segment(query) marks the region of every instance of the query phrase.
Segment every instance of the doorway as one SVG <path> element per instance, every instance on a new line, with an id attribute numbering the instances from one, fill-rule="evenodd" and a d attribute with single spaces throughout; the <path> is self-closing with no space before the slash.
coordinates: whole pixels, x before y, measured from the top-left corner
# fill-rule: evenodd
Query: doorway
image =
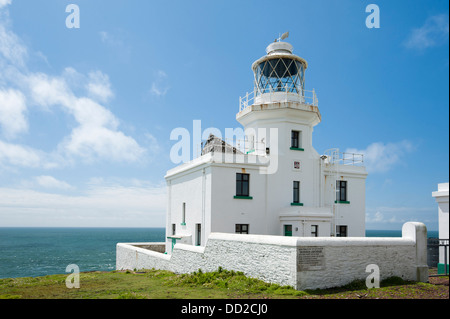
<path id="1" fill-rule="evenodd" d="M 196 246 L 200 246 L 201 244 L 201 224 L 196 224 Z"/>
<path id="2" fill-rule="evenodd" d="M 292 236 L 292 225 L 284 225 L 284 236 Z"/>

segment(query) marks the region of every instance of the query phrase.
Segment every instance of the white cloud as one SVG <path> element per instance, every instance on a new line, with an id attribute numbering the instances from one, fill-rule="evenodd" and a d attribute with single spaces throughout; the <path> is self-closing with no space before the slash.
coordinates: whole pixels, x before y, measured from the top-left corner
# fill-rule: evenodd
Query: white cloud
<path id="1" fill-rule="evenodd" d="M 7 5 L 11 4 L 11 0 L 0 0 L 0 8 L 1 8 Z"/>
<path id="2" fill-rule="evenodd" d="M 123 45 L 123 42 L 116 37 L 105 31 L 100 31 L 99 33 L 102 43 L 113 46 L 119 46 Z"/>
<path id="3" fill-rule="evenodd" d="M 32 96 L 35 102 L 45 107 L 56 106 L 62 107 L 65 111 L 71 114 L 79 125 L 73 129 L 70 135 L 65 137 L 63 141 L 58 145 L 58 150 L 68 157 L 76 156 L 89 161 L 100 160 L 125 161 L 130 162 L 142 160 L 145 150 L 131 137 L 118 130 L 119 121 L 112 112 L 102 105 L 87 97 L 76 97 L 67 82 L 84 77 L 75 70 L 70 68 L 65 70 L 63 76 L 57 77 L 52 77 L 45 74 L 38 74 L 29 77 Z M 95 88 L 90 86 L 91 91 L 97 89 L 96 95 L 106 100 L 113 94 L 109 90 L 107 76 L 98 71 L 89 75 L 87 86 L 94 84 Z M 67 81 L 65 76 L 70 77 Z"/>
<path id="4" fill-rule="evenodd" d="M 45 188 L 56 189 L 64 189 L 62 190 L 72 189 L 71 185 L 63 181 L 61 181 L 51 176 L 42 175 L 44 176 L 39 176 L 35 177 L 35 182 L 36 180 L 37 185 L 41 186 Z"/>
<path id="5" fill-rule="evenodd" d="M 106 103 L 109 99 L 113 97 L 113 92 L 111 91 L 111 87 L 110 83 L 109 78 L 105 73 L 104 75 L 101 71 L 89 72 L 89 81 L 87 84 L 87 88 L 90 95 L 92 97 L 99 100 L 99 102 Z"/>
<path id="6" fill-rule="evenodd" d="M 0 140 L 0 165 L 3 163 L 8 163 L 16 166 L 31 167 L 38 167 L 44 164 L 42 159 L 43 153 L 33 149 L 26 146 L 12 144 L 4 142 Z"/>
<path id="7" fill-rule="evenodd" d="M 24 145 L 8 143 L 0 140 L 0 168 L 8 166 L 13 166 L 29 168 L 39 168 L 50 169 L 62 166 L 64 161 L 60 154 L 54 153 L 47 153 L 43 151 Z"/>
<path id="8" fill-rule="evenodd" d="M 11 89 L 5 90 L 0 89 L 0 127 L 7 138 L 12 138 L 19 134 L 28 131 L 28 123 L 25 117 L 26 106 L 25 99 L 24 95 L 19 91 Z"/>
<path id="9" fill-rule="evenodd" d="M 64 106 L 70 106 L 74 102 L 75 98 L 63 78 L 57 77 L 52 77 L 46 74 L 42 73 L 34 73 L 36 74 L 31 74 L 26 78 L 32 98 L 37 105 L 48 107 L 57 105 Z"/>
<path id="10" fill-rule="evenodd" d="M 29 72 L 26 68 L 27 49 L 19 38 L 10 29 L 8 17 L 0 21 L 0 129 L 5 137 L 12 138 L 21 133 L 27 132 L 29 123 L 25 117 L 27 110 L 27 104 L 39 107 L 50 112 L 54 109 L 61 109 L 73 116 L 77 124 L 71 128 L 71 133 L 65 136 L 61 136 L 61 140 L 50 153 L 36 150 L 29 146 L 15 145 L 2 141 L 0 145 L 3 152 L 0 156 L 0 165 L 16 165 L 30 167 L 51 167 L 74 163 L 79 158 L 90 162 L 97 161 L 124 161 L 128 162 L 143 161 L 146 150 L 132 137 L 126 135 L 119 127 L 120 121 L 104 104 L 114 96 L 108 75 L 98 70 L 90 72 L 86 75 L 80 73 L 71 67 L 65 68 L 59 77 L 41 72 Z M 102 36 L 107 37 L 106 33 Z"/>
<path id="11" fill-rule="evenodd" d="M 349 153 L 364 154 L 364 164 L 366 168 L 369 173 L 382 173 L 386 172 L 390 170 L 395 166 L 402 162 L 404 155 L 413 151 L 414 149 L 413 144 L 407 140 L 396 143 L 389 143 L 385 144 L 380 142 L 370 144 L 366 149 L 358 150 L 360 149 L 350 148 L 345 151 Z"/>
<path id="12" fill-rule="evenodd" d="M 131 58 L 131 52 L 132 52 L 131 48 L 127 43 L 126 39 L 128 38 L 128 34 L 123 29 L 117 29 L 113 33 L 105 31 L 100 31 L 99 34 L 101 42 L 106 46 L 110 48 L 109 53 L 113 54 L 123 63 L 127 63 Z"/>
<path id="13" fill-rule="evenodd" d="M 368 216 L 366 220 L 366 222 L 380 222 L 384 221 L 384 217 L 382 213 L 378 211 L 376 212 L 374 217 L 370 217 Z"/>
<path id="14" fill-rule="evenodd" d="M 117 227 L 165 227 L 166 193 L 165 186 L 153 185 L 143 182 L 135 186 L 124 184 L 99 183 L 91 185 L 84 193 L 77 195 L 58 194 L 27 189 L 0 188 L 0 226 L 69 226 L 80 227 L 84 226 Z"/>
<path id="15" fill-rule="evenodd" d="M 101 105 L 90 99 L 86 98 L 78 98 L 74 100 L 73 104 L 66 105 L 67 109 L 71 112 L 78 123 L 82 126 L 103 127 L 107 127 L 114 130 L 119 126 L 119 120 L 115 117 L 113 113 Z"/>
<path id="16" fill-rule="evenodd" d="M 412 220 L 408 220 L 405 218 L 400 218 L 399 220 L 399 217 L 391 214 L 393 213 L 388 211 L 388 213 L 386 217 L 386 213 L 381 213 L 380 211 L 376 211 L 373 215 L 368 213 L 366 216 L 366 223 L 369 224 L 402 224 L 406 222 Z"/>
<path id="17" fill-rule="evenodd" d="M 435 220 L 433 217 L 436 213 L 436 209 L 432 207 L 413 207 L 405 206 L 395 207 L 382 206 L 378 207 L 366 207 L 366 227 L 370 228 L 387 229 L 395 228 L 400 229 L 405 222 L 416 221 L 424 223 L 429 227 L 435 227 Z"/>
<path id="18" fill-rule="evenodd" d="M 7 28 L 8 22 L 7 17 L 6 19 L 7 13 L 0 12 L 0 58 L 3 57 L 7 61 L 17 67 L 24 67 L 28 54 L 27 48 L 23 44 L 21 40 L 12 32 Z M 3 1 L 3 6 L 8 3 Z M 0 9 L 2 6 L 0 2 Z"/>
<path id="19" fill-rule="evenodd" d="M 68 139 L 60 145 L 68 154 L 80 157 L 89 162 L 99 159 L 117 161 L 134 162 L 142 160 L 142 156 L 145 152 L 144 148 L 140 147 L 138 143 L 132 138 L 127 136 L 121 132 L 112 130 L 101 126 L 89 125 L 83 125 L 74 129 Z"/>
<path id="20" fill-rule="evenodd" d="M 152 84 L 150 91 L 151 94 L 155 96 L 160 97 L 165 96 L 168 92 L 170 88 L 168 82 L 168 76 L 164 71 L 160 70 L 156 73 L 155 79 Z"/>
<path id="21" fill-rule="evenodd" d="M 429 17 L 425 22 L 424 25 L 418 28 L 414 28 L 411 32 L 409 36 L 403 44 L 408 48 L 422 50 L 431 47 L 437 46 L 442 44 L 448 41 L 449 31 L 449 18 L 448 14 L 440 14 Z"/>

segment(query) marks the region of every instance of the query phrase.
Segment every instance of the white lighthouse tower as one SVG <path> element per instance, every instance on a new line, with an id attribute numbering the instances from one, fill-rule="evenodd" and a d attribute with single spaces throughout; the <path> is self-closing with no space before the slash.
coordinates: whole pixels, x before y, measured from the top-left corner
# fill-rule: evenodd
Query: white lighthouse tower
<path id="1" fill-rule="evenodd" d="M 314 215 L 316 222 L 314 229 L 320 233 L 329 234 L 330 226 L 323 227 L 322 223 L 331 219 L 332 215 L 329 209 L 321 209 L 320 200 L 319 155 L 312 146 L 312 137 L 313 127 L 321 121 L 321 117 L 317 104 L 317 99 L 314 91 L 305 91 L 305 72 L 308 66 L 305 60 L 293 54 L 293 46 L 286 42 L 277 41 L 270 44 L 266 50 L 267 54 L 253 63 L 252 68 L 254 75 L 254 89 L 252 93 L 254 100 L 252 105 L 245 99 L 241 99 L 241 109 L 236 118 L 244 127 L 246 132 L 251 128 L 257 132 L 263 129 L 270 133 L 271 129 L 277 128 L 278 138 L 278 145 L 268 145 L 269 155 L 278 156 L 278 169 L 276 173 L 268 175 L 268 189 L 267 210 L 277 212 L 271 215 L 271 220 L 268 224 L 268 232 L 272 234 L 305 234 L 305 221 Z M 267 141 L 273 140 L 268 136 Z M 283 221 L 280 225 L 280 217 Z M 254 138 L 248 137 L 249 141 Z"/>
<path id="2" fill-rule="evenodd" d="M 293 54 L 293 45 L 283 41 L 287 35 L 281 37 L 267 47 L 265 55 L 253 63 L 254 87 L 253 91 L 240 98 L 240 104 L 236 119 L 243 127 L 245 138 L 244 142 L 230 145 L 212 135 L 206 142 L 200 157 L 170 170 L 166 176 L 168 188 L 167 238 L 166 249 L 169 254 L 175 242 L 204 246 L 210 233 L 217 232 L 290 236 L 365 236 L 365 180 L 367 176 L 361 155 L 341 153 L 333 148 L 322 156 L 313 148 L 312 137 L 314 127 L 322 121 L 315 90 L 309 91 L 305 89 L 305 73 L 308 65 L 305 59 Z M 226 153 L 234 155 L 232 160 L 224 161 Z"/>

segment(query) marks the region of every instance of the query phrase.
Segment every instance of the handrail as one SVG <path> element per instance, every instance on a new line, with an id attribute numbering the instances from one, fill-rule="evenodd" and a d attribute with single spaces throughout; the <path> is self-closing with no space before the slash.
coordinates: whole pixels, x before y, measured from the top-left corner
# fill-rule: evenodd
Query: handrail
<path id="1" fill-rule="evenodd" d="M 340 152 L 338 148 L 337 150 L 336 148 L 334 149 L 330 149 L 324 152 L 324 159 L 326 159 L 326 163 L 333 164 L 351 165 L 355 166 L 364 165 L 364 154 L 351 153 L 347 152 Z"/>
<path id="2" fill-rule="evenodd" d="M 272 90 L 274 89 L 270 87 L 265 89 L 266 91 L 269 90 L 269 92 L 262 93 L 262 94 L 255 89 L 251 92 L 247 92 L 244 96 L 239 98 L 239 111 L 241 111 L 252 105 L 256 97 L 268 94 L 272 95 L 277 94 L 276 100 L 279 101 L 280 94 L 285 94 L 287 101 L 289 96 L 297 95 L 303 103 L 309 105 L 318 106 L 318 99 L 314 89 L 310 91 L 308 90 L 302 90 L 303 95 L 298 93 L 290 92 L 288 86 L 281 91 L 277 90 Z"/>

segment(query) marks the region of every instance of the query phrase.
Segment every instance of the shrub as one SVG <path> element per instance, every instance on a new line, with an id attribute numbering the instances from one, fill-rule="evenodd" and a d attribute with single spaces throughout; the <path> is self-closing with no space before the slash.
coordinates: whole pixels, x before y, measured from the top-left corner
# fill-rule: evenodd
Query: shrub
<path id="1" fill-rule="evenodd" d="M 293 287 L 287 286 L 281 286 L 277 284 L 268 283 L 261 280 L 245 276 L 243 272 L 228 270 L 219 267 L 217 271 L 204 273 L 201 269 L 190 274 L 183 274 L 179 275 L 174 278 L 168 278 L 170 285 L 185 286 L 202 286 L 208 288 L 220 288 L 238 291 L 245 293 L 273 293 L 283 295 L 300 295 L 306 293 L 296 291 Z"/>

